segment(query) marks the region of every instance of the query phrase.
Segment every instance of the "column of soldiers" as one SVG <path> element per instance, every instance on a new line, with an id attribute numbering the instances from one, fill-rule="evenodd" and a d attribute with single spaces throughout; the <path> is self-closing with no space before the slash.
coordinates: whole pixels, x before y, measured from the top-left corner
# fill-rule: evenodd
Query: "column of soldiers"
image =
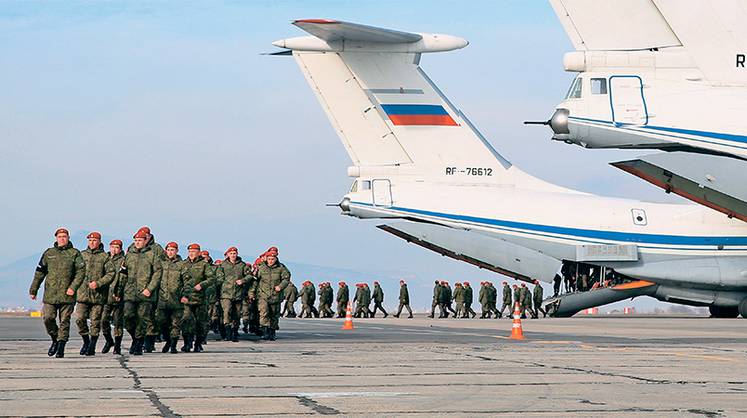
<path id="1" fill-rule="evenodd" d="M 80 252 L 72 246 L 67 228 L 60 228 L 55 231 L 55 244 L 42 254 L 29 290 L 31 299 L 36 300 L 39 289 L 44 286 L 42 314 L 46 330 L 52 341 L 47 354 L 62 359 L 68 341 L 71 317 L 75 309 L 78 332 L 82 340 L 80 355 L 95 356 L 99 336 L 103 333 L 105 341 L 100 353 L 121 354 L 124 330 L 133 338 L 128 353 L 135 355 L 154 352 L 157 339 L 164 342 L 161 352 L 178 353 L 177 345 L 181 338 L 183 352 L 203 352 L 208 332 L 217 323 L 225 340 L 238 341 L 238 331 L 244 318 L 244 332 L 249 327 L 264 340 L 275 340 L 283 297 L 294 298 L 292 290 L 285 291 L 290 284 L 291 272 L 278 259 L 278 249 L 272 246 L 251 265 L 243 262 L 236 247 L 230 247 L 225 253 L 225 260 L 213 263 L 208 253 L 201 250 L 200 244 L 189 244 L 187 259 L 180 258 L 178 244 L 170 241 L 165 249 L 156 242 L 148 227 L 142 227 L 133 235 L 133 242 L 124 253 L 122 241 L 115 239 L 109 243 L 109 251 L 105 252 L 99 231 L 87 235 L 87 248 Z M 325 293 L 325 300 L 331 305 L 332 296 Z"/>

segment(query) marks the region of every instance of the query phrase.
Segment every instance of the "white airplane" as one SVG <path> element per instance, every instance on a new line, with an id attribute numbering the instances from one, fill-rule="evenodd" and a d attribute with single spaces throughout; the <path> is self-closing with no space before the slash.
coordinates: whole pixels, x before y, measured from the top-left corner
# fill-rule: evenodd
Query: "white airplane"
<path id="1" fill-rule="evenodd" d="M 657 149 L 669 151 L 611 164 L 655 185 L 733 217 L 747 221 L 747 188 L 744 184 L 747 161 L 747 62 L 747 5 L 741 1 L 711 0 L 627 0 L 623 2 L 583 0 L 549 0 L 577 51 L 564 54 L 564 70 L 578 73 L 567 94 L 548 122 L 554 132 L 554 139 L 591 148 Z"/>
<path id="2" fill-rule="evenodd" d="M 355 180 L 339 205 L 345 215 L 366 219 L 384 219 L 379 228 L 431 250 L 521 280 L 539 279 L 550 283 L 562 265 L 582 262 L 609 268 L 633 281 L 619 287 L 585 292 L 561 301 L 557 313 L 569 316 L 584 308 L 639 295 L 649 295 L 661 300 L 710 307 L 714 316 L 747 316 L 747 224 L 697 205 L 665 204 L 602 197 L 560 187 L 527 174 L 501 156 L 418 65 L 423 53 L 455 50 L 469 45 L 466 40 L 449 35 L 403 32 L 327 19 L 304 19 L 292 23 L 312 35 L 275 41 L 273 45 L 286 49 L 277 55 L 292 54 L 354 163 L 346 172 Z"/>

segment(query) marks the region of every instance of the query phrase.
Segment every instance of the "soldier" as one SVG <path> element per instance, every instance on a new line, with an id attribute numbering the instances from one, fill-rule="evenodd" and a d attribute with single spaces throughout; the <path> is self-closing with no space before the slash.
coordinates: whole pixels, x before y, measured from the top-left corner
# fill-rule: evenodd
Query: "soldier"
<path id="1" fill-rule="evenodd" d="M 502 306 L 500 311 L 498 314 L 498 318 L 502 318 L 504 310 L 508 309 L 507 316 L 509 318 L 511 317 L 513 309 L 512 306 L 512 294 L 511 289 L 507 282 L 504 280 L 502 290 Z"/>
<path id="2" fill-rule="evenodd" d="M 489 305 L 489 300 L 487 282 L 483 281 L 481 284 L 480 290 L 478 296 L 478 300 L 481 305 L 481 315 L 480 319 L 491 318 L 491 314 L 492 310 Z"/>
<path id="3" fill-rule="evenodd" d="M 339 286 L 336 299 L 337 303 L 337 318 L 344 318 L 346 315 L 347 306 L 350 300 L 349 289 L 344 281 L 340 281 L 338 284 Z"/>
<path id="4" fill-rule="evenodd" d="M 561 287 L 562 280 L 563 280 L 560 274 L 555 274 L 555 275 L 553 279 L 553 288 L 554 294 L 553 292 L 553 297 L 557 297 L 559 295 Z"/>
<path id="5" fill-rule="evenodd" d="M 464 296 L 464 317 L 466 318 L 470 316 L 470 314 L 472 319 L 476 316 L 476 312 L 472 309 L 473 297 L 473 290 L 468 281 L 463 282 Z"/>
<path id="6" fill-rule="evenodd" d="M 284 297 L 285 303 L 281 317 L 285 316 L 288 318 L 294 318 L 297 316 L 294 305 L 299 297 L 299 293 L 297 288 L 294 283 L 290 281 L 284 292 Z"/>
<path id="7" fill-rule="evenodd" d="M 460 318 L 465 317 L 464 308 L 464 290 L 460 282 L 456 282 L 454 290 L 452 297 L 452 301 L 456 302 L 456 308 L 454 316 L 455 320 Z"/>
<path id="8" fill-rule="evenodd" d="M 452 289 L 447 281 L 441 281 L 442 287 L 441 298 L 440 303 L 442 311 L 442 318 L 449 318 L 449 311 L 452 315 L 456 315 L 456 313 L 451 306 L 452 300 Z"/>
<path id="9" fill-rule="evenodd" d="M 311 312 L 315 318 L 319 318 L 319 312 L 315 306 L 317 293 L 316 288 L 313 282 L 309 281 L 310 293 L 310 300 L 309 307 L 311 311 Z"/>
<path id="10" fill-rule="evenodd" d="M 280 300 L 280 296 L 290 281 L 291 277 L 291 273 L 278 259 L 278 251 L 271 251 L 266 254 L 266 260 L 259 264 L 256 275 L 256 279 L 251 286 L 249 293 L 251 299 L 257 299 L 260 316 L 260 328 L 262 331 L 262 339 L 273 341 L 276 339 L 276 332 L 279 328 Z"/>
<path id="11" fill-rule="evenodd" d="M 225 330 L 226 338 L 234 342 L 238 342 L 238 334 L 243 296 L 245 292 L 244 288 L 249 286 L 253 278 L 250 270 L 238 255 L 238 249 L 235 247 L 229 247 L 225 253 L 226 258 L 224 262 L 219 265 L 217 278 L 223 280 L 220 286 L 220 303 L 221 305 L 223 326 Z"/>
<path id="12" fill-rule="evenodd" d="M 403 307 L 406 308 L 409 313 L 408 319 L 412 319 L 413 317 L 412 311 L 409 304 L 409 292 L 406 284 L 404 280 L 400 280 L 400 284 L 399 303 L 397 314 L 394 315 L 394 317 L 399 318 L 402 311 Z"/>
<path id="13" fill-rule="evenodd" d="M 533 293 L 534 311 L 535 317 L 538 317 L 539 312 L 542 312 L 543 318 L 547 316 L 546 311 L 542 308 L 543 296 L 543 289 L 538 280 L 534 280 L 535 288 L 534 286 Z"/>
<path id="14" fill-rule="evenodd" d="M 146 334 L 149 338 L 144 341 L 144 347 L 141 347 L 147 352 L 152 352 L 154 349 L 154 343 L 160 337 L 160 333 L 157 327 L 156 310 L 158 299 L 158 293 L 157 291 L 153 297 L 152 306 L 150 312 L 150 319 Z M 144 233 L 146 237 L 146 246 L 151 248 L 156 255 L 157 259 L 163 260 L 165 257 L 165 251 L 156 241 L 148 226 L 143 226 L 137 231 Z M 128 253 L 133 247 L 133 243 L 128 247 Z"/>
<path id="15" fill-rule="evenodd" d="M 384 294 L 382 290 L 378 281 L 374 281 L 374 286 L 373 297 L 374 307 L 370 317 L 374 318 L 377 311 L 377 309 L 382 311 L 384 315 L 384 318 L 388 317 L 388 313 L 386 311 L 383 306 Z"/>
<path id="16" fill-rule="evenodd" d="M 334 310 L 332 310 L 332 306 L 335 300 L 334 296 L 334 292 L 330 282 L 326 282 L 325 287 L 325 295 L 326 301 L 327 313 L 326 317 L 333 318 L 335 314 Z"/>
<path id="17" fill-rule="evenodd" d="M 123 308 L 124 288 L 125 280 L 121 279 L 120 271 L 124 261 L 123 244 L 121 240 L 116 239 L 110 242 L 107 264 L 105 268 L 107 275 L 111 275 L 107 299 L 107 303 L 104 307 L 102 315 L 102 329 L 106 341 L 102 349 L 101 353 L 105 354 L 113 347 L 113 354 L 121 355 L 121 345 L 123 334 Z M 114 327 L 114 339 L 112 338 L 111 329 L 112 324 Z"/>
<path id="18" fill-rule="evenodd" d="M 69 335 L 70 319 L 73 312 L 75 301 L 75 293 L 82 283 L 85 277 L 85 263 L 79 251 L 70 243 L 68 230 L 60 228 L 55 231 L 55 244 L 43 253 L 36 269 L 29 293 L 31 300 L 36 300 L 38 291 L 44 281 L 43 312 L 43 317 L 46 330 L 52 341 L 48 352 L 48 356 L 64 357 L 64 351 Z M 56 320 L 59 316 L 59 326 Z"/>
<path id="19" fill-rule="evenodd" d="M 525 283 L 521 283 L 520 294 L 520 301 L 521 305 L 522 319 L 527 318 L 526 313 L 528 312 L 530 317 L 534 317 L 534 314 L 532 310 L 532 302 L 531 293 Z"/>
<path id="20" fill-rule="evenodd" d="M 83 344 L 80 351 L 80 355 L 93 356 L 100 332 L 103 307 L 107 300 L 109 283 L 113 277 L 106 274 L 105 266 L 109 256 L 104 252 L 100 232 L 92 232 L 87 236 L 88 246 L 81 254 L 86 264 L 86 272 L 84 281 L 77 291 L 76 296 L 76 324 L 83 341 Z M 91 323 L 89 328 L 88 322 L 89 318 Z"/>
<path id="21" fill-rule="evenodd" d="M 184 344 L 180 351 L 187 352 L 192 351 L 192 344 L 194 343 L 194 352 L 200 352 L 204 351 L 202 344 L 207 333 L 208 318 L 207 313 L 206 292 L 209 288 L 214 287 L 215 277 L 215 270 L 200 254 L 200 244 L 193 243 L 188 246 L 188 258 L 182 263 L 189 274 L 189 285 L 192 289 L 184 308 L 182 322 L 182 329 Z"/>
<path id="22" fill-rule="evenodd" d="M 514 308 L 517 303 L 519 304 L 519 310 L 522 311 L 521 304 L 522 299 L 521 298 L 521 293 L 520 289 L 518 285 L 514 284 L 512 287 L 513 291 L 513 303 L 512 305 Z"/>
<path id="23" fill-rule="evenodd" d="M 303 284 L 300 294 L 302 305 L 301 313 L 299 318 L 310 318 L 312 315 L 313 297 L 313 293 L 310 281 L 306 280 Z"/>
<path id="24" fill-rule="evenodd" d="M 368 287 L 364 282 L 356 284 L 357 289 L 355 297 L 356 309 L 354 316 L 357 318 L 368 318 L 370 315 L 369 305 L 370 303 L 370 291 L 367 291 Z"/>
<path id="25" fill-rule="evenodd" d="M 328 306 L 326 286 L 326 282 L 320 282 L 318 293 L 319 297 L 318 311 L 321 317 L 324 318 L 331 317 L 332 313 Z"/>
<path id="26" fill-rule="evenodd" d="M 245 334 L 250 332 L 256 335 L 262 335 L 259 331 L 259 315 L 256 300 L 250 300 L 248 296 L 249 286 L 246 286 L 246 295 L 242 303 L 242 313 L 243 331 Z M 256 258 L 253 264 L 248 264 L 251 269 L 252 275 L 256 274 L 257 268 L 261 262 L 265 261 L 265 255 L 269 249 Z"/>
<path id="27" fill-rule="evenodd" d="M 130 354 L 137 355 L 142 355 L 144 346 L 144 338 L 148 339 L 148 347 L 152 346 L 156 335 L 146 335 L 150 329 L 156 329 L 151 320 L 151 313 L 161 279 L 162 269 L 161 260 L 153 246 L 147 246 L 148 234 L 141 229 L 134 236 L 134 245 L 130 246 L 121 269 L 121 276 L 125 280 L 124 297 L 124 315 L 125 327 L 133 340 L 130 349 Z"/>
<path id="28" fill-rule="evenodd" d="M 491 311 L 496 319 L 501 318 L 497 309 L 497 290 L 494 286 L 492 282 L 486 282 L 488 287 L 489 295 L 489 307 Z"/>
<path id="29" fill-rule="evenodd" d="M 428 318 L 434 318 L 437 305 L 440 308 L 440 303 L 442 288 L 440 281 L 436 280 L 434 285 L 431 312 Z M 441 317 L 443 317 L 443 311 L 441 311 Z"/>
<path id="30" fill-rule="evenodd" d="M 183 316 L 184 306 L 189 300 L 190 295 L 193 291 L 189 275 L 186 270 L 182 259 L 178 254 L 178 244 L 170 241 L 166 246 L 165 252 L 166 258 L 161 261 L 162 269 L 162 275 L 159 292 L 156 317 L 158 322 L 158 328 L 165 339 L 165 343 L 162 349 L 162 353 L 178 354 L 176 347 L 181 333 L 181 324 Z"/>
<path id="31" fill-rule="evenodd" d="M 202 250 L 199 256 L 204 259 L 208 265 L 212 267 L 215 278 L 212 285 L 205 288 L 205 295 L 204 299 L 206 307 L 206 318 L 204 326 L 205 333 L 204 337 L 197 336 L 196 338 L 201 340 L 201 344 L 207 344 L 207 335 L 210 330 L 220 335 L 222 340 L 226 338 L 225 329 L 221 321 L 222 317 L 220 302 L 220 287 L 223 281 L 222 272 L 218 270 L 222 260 L 213 260 L 208 251 Z"/>

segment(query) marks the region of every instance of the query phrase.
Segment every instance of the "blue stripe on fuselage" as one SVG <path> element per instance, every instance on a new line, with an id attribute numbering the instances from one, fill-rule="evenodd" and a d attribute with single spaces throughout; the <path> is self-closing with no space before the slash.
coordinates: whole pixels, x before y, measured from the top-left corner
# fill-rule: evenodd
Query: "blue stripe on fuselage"
<path id="1" fill-rule="evenodd" d="M 519 229 L 528 231 L 570 236 L 574 239 L 579 239 L 589 241 L 597 240 L 625 242 L 647 244 L 689 246 L 747 246 L 747 236 L 732 237 L 728 236 L 691 236 L 648 234 L 612 231 L 593 230 L 510 221 L 436 212 L 416 209 L 397 207 L 389 207 L 385 209 L 457 221 L 467 222 L 498 227 Z M 360 202 L 350 202 L 361 206 L 376 207 L 371 204 Z"/>

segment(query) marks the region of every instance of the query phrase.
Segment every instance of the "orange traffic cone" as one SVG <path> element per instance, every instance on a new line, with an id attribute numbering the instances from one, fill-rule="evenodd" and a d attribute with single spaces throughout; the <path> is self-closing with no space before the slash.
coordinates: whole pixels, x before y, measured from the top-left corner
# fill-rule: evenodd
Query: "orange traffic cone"
<path id="1" fill-rule="evenodd" d="M 349 301 L 346 310 L 346 315 L 344 323 L 342 327 L 342 330 L 352 330 L 354 329 L 352 317 L 352 309 L 351 304 Z"/>
<path id="2" fill-rule="evenodd" d="M 511 334 L 509 339 L 522 340 L 524 339 L 522 327 L 521 322 L 521 317 L 520 306 L 518 302 L 515 305 L 515 310 L 514 310 L 512 330 Z"/>

